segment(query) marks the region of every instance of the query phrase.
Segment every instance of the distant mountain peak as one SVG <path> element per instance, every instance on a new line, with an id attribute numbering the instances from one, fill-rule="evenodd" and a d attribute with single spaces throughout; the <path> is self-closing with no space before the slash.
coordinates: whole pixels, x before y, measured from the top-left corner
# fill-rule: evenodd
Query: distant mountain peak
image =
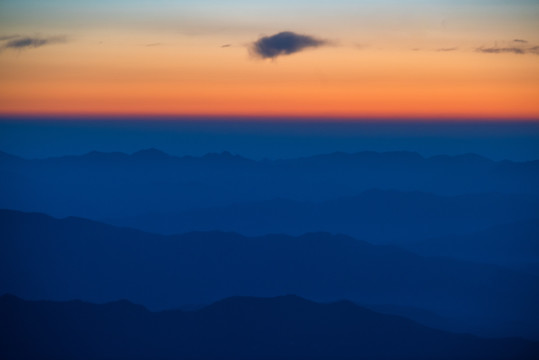
<path id="1" fill-rule="evenodd" d="M 163 159 L 167 159 L 171 157 L 170 155 L 162 151 L 155 148 L 147 148 L 149 149 L 144 149 L 133 153 L 131 156 L 135 158 L 148 159 L 153 159 L 158 160 Z"/>
<path id="2" fill-rule="evenodd" d="M 465 154 L 451 155 L 438 155 L 428 158 L 428 160 L 438 161 L 442 160 L 449 161 L 460 162 L 473 164 L 486 163 L 493 162 L 489 158 L 473 153 L 463 153 Z"/>
<path id="3" fill-rule="evenodd" d="M 365 151 L 355 152 L 351 153 L 347 152 L 338 151 L 330 153 L 321 154 L 303 158 L 299 158 L 302 160 L 315 161 L 321 160 L 330 161 L 340 160 L 338 161 L 378 161 L 382 160 L 387 161 L 415 161 L 424 160 L 423 156 L 416 152 L 406 151 L 391 151 L 387 152 Z"/>
<path id="4" fill-rule="evenodd" d="M 94 150 L 80 156 L 65 156 L 57 159 L 67 159 L 74 160 L 81 159 L 99 161 L 120 161 L 128 157 L 128 155 L 122 152 L 106 152 L 98 151 Z"/>
<path id="5" fill-rule="evenodd" d="M 20 157 L 15 155 L 1 151 L 0 152 L 0 160 L 13 160 L 11 161 L 20 160 L 24 160 Z"/>
<path id="6" fill-rule="evenodd" d="M 22 299 L 15 295 L 8 293 L 6 293 L 0 296 L 0 302 L 14 302 L 23 301 Z"/>
<path id="7" fill-rule="evenodd" d="M 208 153 L 202 156 L 203 159 L 212 160 L 239 160 L 243 161 L 248 160 L 248 159 L 236 154 L 234 154 L 228 151 L 223 151 L 219 153 L 214 152 L 210 153 Z"/>
<path id="8" fill-rule="evenodd" d="M 213 152 L 205 154 L 203 157 L 218 157 L 229 158 L 236 157 L 231 152 L 227 151 L 223 151 L 221 152 Z"/>

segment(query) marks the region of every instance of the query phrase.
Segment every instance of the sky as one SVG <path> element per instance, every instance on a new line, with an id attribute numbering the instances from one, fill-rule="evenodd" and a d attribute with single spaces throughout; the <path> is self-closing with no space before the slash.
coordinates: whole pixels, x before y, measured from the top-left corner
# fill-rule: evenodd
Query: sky
<path id="1" fill-rule="evenodd" d="M 219 1 L 215 0 L 105 0 L 1 0 L 0 5 L 0 115 L 108 115 L 267 116 L 363 118 L 498 119 L 537 120 L 539 115 L 539 0 L 380 0 L 376 1 L 330 0 Z"/>

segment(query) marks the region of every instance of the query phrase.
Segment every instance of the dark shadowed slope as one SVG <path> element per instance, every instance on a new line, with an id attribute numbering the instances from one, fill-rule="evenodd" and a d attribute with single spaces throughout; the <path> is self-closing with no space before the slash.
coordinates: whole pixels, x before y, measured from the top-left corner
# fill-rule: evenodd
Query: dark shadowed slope
<path id="1" fill-rule="evenodd" d="M 80 299 L 98 302 L 121 298 L 127 298 L 153 308 L 170 308 L 180 304 L 207 303 L 232 295 L 269 296 L 291 293 L 324 301 L 344 298 L 363 303 L 413 306 L 437 312 L 444 316 L 494 318 L 501 322 L 517 320 L 531 324 L 539 335 L 539 310 L 539 278 L 534 276 L 488 265 L 481 265 L 438 258 L 424 258 L 395 248 L 376 246 L 344 236 L 333 236 L 326 233 L 315 233 L 297 237 L 278 235 L 250 238 L 231 233 L 211 232 L 165 237 L 74 218 L 59 220 L 43 215 L 1 210 L 0 275 L 0 292 L 6 292 L 32 299 Z"/>
<path id="2" fill-rule="evenodd" d="M 130 218 L 106 220 L 111 224 L 135 228 L 156 233 L 173 234 L 194 231 L 209 231 L 216 230 L 237 232 L 250 236 L 256 236 L 272 233 L 285 233 L 291 235 L 322 231 L 347 234 L 374 243 L 406 243 L 446 235 L 462 234 L 485 229 L 491 226 L 535 217 L 539 217 L 539 197 L 491 193 L 487 194 L 472 194 L 448 197 L 425 193 L 372 190 L 353 197 L 349 197 L 317 203 L 278 199 L 270 201 L 240 204 L 222 207 L 167 214 L 159 213 L 142 215 Z"/>
<path id="3" fill-rule="evenodd" d="M 360 193 L 373 188 L 430 192 L 440 194 L 458 194 L 480 192 L 528 193 L 537 195 L 539 191 L 536 185 L 539 181 L 539 162 L 497 162 L 474 155 L 423 157 L 416 153 L 406 152 L 390 152 L 386 153 L 364 152 L 352 154 L 338 153 L 290 160 L 256 161 L 228 153 L 210 154 L 200 157 L 173 157 L 152 148 L 132 154 L 91 152 L 85 155 L 37 160 L 26 160 L 5 155 L 0 157 L 0 207 L 31 211 L 38 211 L 60 216 L 74 215 L 92 218 L 112 218 L 119 215 L 130 216 L 151 212 L 174 212 L 196 208 L 228 205 L 233 203 L 283 198 L 304 201 L 321 201 Z"/>
<path id="4" fill-rule="evenodd" d="M 40 359 L 281 359 L 510 359 L 534 359 L 539 353 L 539 345 L 519 339 L 483 339 L 471 336 L 453 334 L 428 328 L 403 318 L 376 313 L 345 301 L 329 304 L 319 304 L 294 296 L 271 298 L 258 298 L 238 297 L 225 299 L 195 312 L 168 311 L 155 314 L 126 301 L 97 305 L 76 301 L 62 303 L 48 302 L 28 302 L 12 296 L 6 295 L 0 298 L 0 317 L 2 321 L 0 341 L 0 355 L 7 359 L 25 358 Z"/>
<path id="5" fill-rule="evenodd" d="M 408 306 L 385 304 L 358 304 L 361 306 L 377 312 L 399 316 L 410 319 L 428 327 L 458 333 L 464 333 L 473 334 L 484 337 L 519 337 L 538 341 L 537 325 L 532 322 L 513 320 L 509 320 L 501 321 L 495 317 L 489 318 L 477 318 L 473 316 L 460 317 L 458 316 L 442 316 L 431 311 L 419 308 Z"/>
<path id="6" fill-rule="evenodd" d="M 483 231 L 465 235 L 440 237 L 402 245 L 412 251 L 425 256 L 443 256 L 472 261 L 497 264 L 527 271 L 534 271 L 538 275 L 539 263 L 539 219 L 530 220 L 495 226 Z"/>

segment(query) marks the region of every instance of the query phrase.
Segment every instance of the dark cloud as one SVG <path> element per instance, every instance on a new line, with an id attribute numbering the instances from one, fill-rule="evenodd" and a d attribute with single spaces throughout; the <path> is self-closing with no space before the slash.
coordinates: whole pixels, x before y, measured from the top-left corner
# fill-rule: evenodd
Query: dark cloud
<path id="1" fill-rule="evenodd" d="M 534 54 L 539 55 L 539 46 L 535 46 L 527 49 L 528 53 L 530 53 Z"/>
<path id="2" fill-rule="evenodd" d="M 535 47 L 530 47 L 526 48 L 522 47 L 491 47 L 487 48 L 481 47 L 482 48 L 477 48 L 476 51 L 484 53 L 495 54 L 510 53 L 522 55 L 525 54 L 539 54 L 539 46 L 533 46 Z"/>
<path id="3" fill-rule="evenodd" d="M 442 48 L 436 49 L 436 51 L 441 52 L 449 52 L 456 51 L 459 49 L 455 47 L 451 47 L 453 48 Z"/>
<path id="4" fill-rule="evenodd" d="M 495 47 L 485 48 L 481 47 L 483 48 L 478 48 L 476 49 L 478 52 L 494 54 L 505 53 L 524 54 L 525 50 L 521 48 L 515 47 Z"/>
<path id="5" fill-rule="evenodd" d="M 220 46 L 222 47 L 220 48 L 227 48 L 233 46 L 230 44 L 225 44 Z"/>
<path id="6" fill-rule="evenodd" d="M 270 36 L 261 38 L 252 44 L 251 47 L 253 54 L 262 58 L 275 58 L 282 55 L 288 55 L 299 52 L 307 48 L 318 47 L 329 44 L 326 40 L 318 39 L 314 37 L 307 35 L 296 34 L 295 32 L 283 32 Z"/>
<path id="7" fill-rule="evenodd" d="M 521 39 L 514 39 L 513 42 L 522 43 L 528 43 L 528 41 Z"/>
<path id="8" fill-rule="evenodd" d="M 66 41 L 66 38 L 62 36 L 48 37 L 30 37 L 14 36 L 1 47 L 7 49 L 20 49 L 35 48 L 47 45 L 58 43 L 62 43 Z"/>

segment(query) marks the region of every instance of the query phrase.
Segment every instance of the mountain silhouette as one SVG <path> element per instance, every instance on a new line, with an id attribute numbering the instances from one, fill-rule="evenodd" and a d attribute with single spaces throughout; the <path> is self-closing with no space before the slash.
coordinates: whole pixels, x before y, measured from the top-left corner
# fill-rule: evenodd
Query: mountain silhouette
<path id="1" fill-rule="evenodd" d="M 539 232 L 539 219 L 534 219 L 512 223 L 494 226 L 485 230 L 470 234 L 447 236 L 409 243 L 402 245 L 407 249 L 419 254 L 427 256 L 443 256 L 472 261 L 498 264 L 519 269 L 532 269 L 532 264 L 539 264 L 539 242 L 537 241 Z M 534 269 L 539 269 L 536 265 Z"/>
<path id="2" fill-rule="evenodd" d="M 5 210 L 0 212 L 0 293 L 11 293 L 31 299 L 59 300 L 77 298 L 88 301 L 102 302 L 124 297 L 154 309 L 171 308 L 179 304 L 204 304 L 232 295 L 269 296 L 293 293 L 319 301 L 330 301 L 344 298 L 366 304 L 389 304 L 418 307 L 448 317 L 489 319 L 489 324 L 516 321 L 528 324 L 538 335 L 539 311 L 536 305 L 539 301 L 539 277 L 498 267 L 440 258 L 421 257 L 393 247 L 372 245 L 346 236 L 315 232 L 301 236 L 273 235 L 251 238 L 232 233 L 203 232 L 172 236 L 161 236 L 76 218 L 58 220 L 42 214 L 30 214 Z"/>
<path id="3" fill-rule="evenodd" d="M 500 319 L 484 317 L 485 318 L 477 318 L 472 315 L 463 317 L 455 316 L 443 316 L 431 311 L 411 306 L 407 306 L 387 304 L 363 304 L 359 303 L 358 305 L 380 313 L 389 314 L 403 317 L 410 319 L 428 327 L 458 333 L 466 333 L 473 334 L 484 337 L 519 337 L 536 340 L 537 342 L 537 330 L 535 324 L 525 321 L 508 319 L 501 322 Z M 185 307 L 188 310 L 196 307 Z"/>
<path id="4" fill-rule="evenodd" d="M 404 318 L 380 314 L 345 301 L 326 304 L 315 303 L 295 296 L 285 296 L 270 298 L 233 297 L 222 300 L 199 310 L 190 312 L 175 311 L 151 312 L 140 306 L 124 301 L 98 305 L 77 301 L 61 302 L 27 301 L 5 294 L 0 299 L 0 314 L 3 323 L 0 332 L 0 353 L 3 358 L 61 359 L 296 359 L 534 359 L 539 353 L 539 344 L 517 339 L 484 339 L 468 335 L 458 335 L 425 327 Z"/>
<path id="5" fill-rule="evenodd" d="M 154 148 L 150 148 L 150 149 L 141 150 L 132 154 L 131 157 L 134 159 L 139 159 L 155 161 L 164 160 L 168 160 L 171 156 L 159 150 Z"/>
<path id="6" fill-rule="evenodd" d="M 92 152 L 86 155 L 27 160 L 3 154 L 0 159 L 0 208 L 45 212 L 57 216 L 77 216 L 99 219 L 138 215 L 151 212 L 174 212 L 280 198 L 301 201 L 319 202 L 360 193 L 370 189 L 428 192 L 440 195 L 454 195 L 484 192 L 517 193 L 539 195 L 539 162 L 494 161 L 474 155 L 424 157 L 414 152 L 386 152 L 337 153 L 287 160 L 252 160 L 226 152 L 196 157 L 188 156 L 178 157 L 169 155 L 156 149 L 146 149 L 133 154 Z"/>
<path id="7" fill-rule="evenodd" d="M 491 226 L 539 216 L 539 198 L 514 194 L 471 194 L 448 197 L 425 193 L 371 190 L 352 197 L 348 197 L 316 203 L 279 199 L 174 213 L 150 213 L 129 218 L 109 219 L 103 221 L 116 225 L 135 228 L 155 233 L 172 234 L 193 231 L 207 231 L 218 230 L 238 232 L 250 236 L 258 236 L 269 233 L 284 233 L 292 235 L 300 235 L 307 232 L 327 232 L 347 234 L 374 243 L 384 243 L 403 244 L 446 235 L 464 234 L 486 229 Z"/>

